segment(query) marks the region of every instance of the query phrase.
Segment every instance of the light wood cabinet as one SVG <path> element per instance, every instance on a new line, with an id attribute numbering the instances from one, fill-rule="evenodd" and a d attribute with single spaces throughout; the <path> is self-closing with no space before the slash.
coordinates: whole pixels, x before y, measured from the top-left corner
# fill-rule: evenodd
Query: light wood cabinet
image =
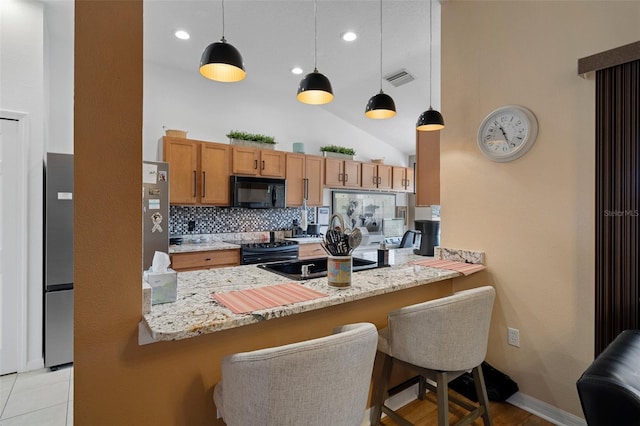
<path id="1" fill-rule="evenodd" d="M 372 163 L 361 163 L 362 175 L 362 188 L 392 189 L 392 166 Z"/>
<path id="2" fill-rule="evenodd" d="M 302 260 L 303 259 L 318 258 L 323 257 L 327 257 L 327 253 L 325 251 L 322 247 L 320 243 L 307 243 L 305 244 L 299 244 L 299 251 L 298 258 Z"/>
<path id="3" fill-rule="evenodd" d="M 231 151 L 228 145 L 208 143 L 202 143 L 200 146 L 200 175 L 201 179 L 200 200 L 200 204 L 215 205 L 229 205 L 230 201 L 230 187 L 229 183 Z"/>
<path id="4" fill-rule="evenodd" d="M 322 157 L 300 154 L 286 153 L 286 160 L 287 198 L 287 206 L 294 207 L 300 206 L 303 202 L 303 198 L 307 198 L 307 206 L 321 206 L 323 202 L 323 195 L 322 191 L 323 187 L 324 158 Z"/>
<path id="5" fill-rule="evenodd" d="M 414 168 L 398 167 L 392 167 L 392 190 L 397 191 L 413 192 L 414 188 Z"/>
<path id="6" fill-rule="evenodd" d="M 179 271 L 185 271 L 207 269 L 230 266 L 236 266 L 240 264 L 240 249 L 228 249 L 224 250 L 202 251 L 197 252 L 175 253 L 170 255 L 171 265 L 172 269 Z"/>
<path id="7" fill-rule="evenodd" d="M 350 160 L 343 160 L 336 158 L 327 157 L 325 160 L 325 186 L 334 187 L 346 187 L 357 188 L 361 187 L 361 162 Z"/>
<path id="8" fill-rule="evenodd" d="M 186 139 L 163 137 L 163 160 L 169 163 L 170 204 L 187 205 L 191 204 L 214 205 L 229 205 L 229 183 L 231 152 L 229 145 L 212 143 Z M 221 185 L 222 180 L 225 184 Z"/>
<path id="9" fill-rule="evenodd" d="M 415 184 L 416 194 L 416 206 L 440 205 L 440 131 L 429 131 L 427 132 L 417 132 L 416 139 L 416 180 Z"/>
<path id="10" fill-rule="evenodd" d="M 234 146 L 232 151 L 232 173 L 236 175 L 247 175 L 280 178 L 284 178 L 286 174 L 286 161 L 285 152 L 272 150 L 262 150 L 250 147 Z"/>

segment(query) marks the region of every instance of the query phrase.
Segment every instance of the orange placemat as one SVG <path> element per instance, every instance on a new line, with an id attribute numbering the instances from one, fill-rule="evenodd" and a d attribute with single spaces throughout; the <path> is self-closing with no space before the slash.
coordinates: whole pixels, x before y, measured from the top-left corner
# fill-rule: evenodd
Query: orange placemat
<path id="1" fill-rule="evenodd" d="M 239 314 L 299 302 L 316 299 L 327 296 L 326 294 L 313 290 L 296 283 L 286 283 L 275 285 L 267 286 L 224 293 L 215 293 L 211 296 L 216 300 L 221 303 L 233 312 Z"/>
<path id="2" fill-rule="evenodd" d="M 486 266 L 479 264 L 473 264 L 461 262 L 447 260 L 435 259 L 426 259 L 412 262 L 410 263 L 418 265 L 450 270 L 462 273 L 466 276 L 479 271 L 486 269 Z"/>

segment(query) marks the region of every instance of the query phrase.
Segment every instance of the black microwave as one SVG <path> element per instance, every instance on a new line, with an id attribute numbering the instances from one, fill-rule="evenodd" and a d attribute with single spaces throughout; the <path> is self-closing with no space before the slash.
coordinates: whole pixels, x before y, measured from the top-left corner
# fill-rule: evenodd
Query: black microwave
<path id="1" fill-rule="evenodd" d="M 284 208 L 286 201 L 286 180 L 260 177 L 236 176 L 231 176 L 230 180 L 231 190 L 231 207 L 254 208 Z"/>

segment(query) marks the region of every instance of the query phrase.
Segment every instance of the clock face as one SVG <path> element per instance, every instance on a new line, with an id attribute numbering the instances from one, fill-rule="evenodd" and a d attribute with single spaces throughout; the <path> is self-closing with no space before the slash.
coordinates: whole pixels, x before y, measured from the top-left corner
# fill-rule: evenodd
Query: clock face
<path id="1" fill-rule="evenodd" d="M 522 106 L 509 105 L 497 109 L 489 114 L 482 122 L 478 131 L 478 146 L 482 153 L 492 160 L 500 162 L 512 161 L 524 155 L 532 145 L 536 138 L 538 128 L 536 119 L 532 112 Z"/>

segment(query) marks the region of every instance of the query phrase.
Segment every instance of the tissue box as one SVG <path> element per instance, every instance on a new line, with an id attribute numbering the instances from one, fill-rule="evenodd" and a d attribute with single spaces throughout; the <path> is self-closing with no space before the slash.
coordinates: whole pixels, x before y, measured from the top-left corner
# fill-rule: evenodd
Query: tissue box
<path id="1" fill-rule="evenodd" d="M 175 302 L 177 297 L 177 272 L 171 269 L 167 269 L 167 272 L 162 273 L 147 271 L 144 272 L 144 279 L 149 283 L 152 288 L 152 297 L 151 304 L 153 305 L 171 302 Z"/>

